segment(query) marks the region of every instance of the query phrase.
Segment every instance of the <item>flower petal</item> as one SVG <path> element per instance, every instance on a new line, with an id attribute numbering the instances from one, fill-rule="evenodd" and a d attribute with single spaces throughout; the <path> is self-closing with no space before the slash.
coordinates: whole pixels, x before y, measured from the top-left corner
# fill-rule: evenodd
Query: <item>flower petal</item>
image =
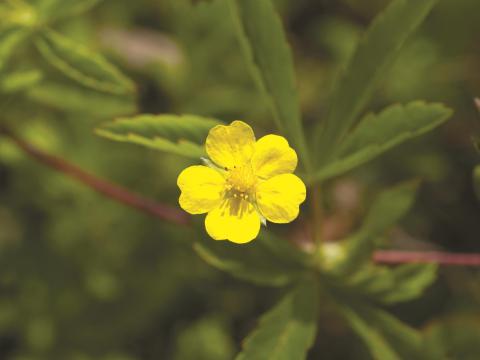
<path id="1" fill-rule="evenodd" d="M 276 175 L 292 173 L 295 169 L 297 165 L 297 153 L 289 146 L 288 142 L 284 137 L 276 135 L 266 135 L 258 140 L 255 146 L 255 151 L 252 160 L 252 166 L 258 177 L 265 179 L 268 179 Z"/>
<path id="2" fill-rule="evenodd" d="M 229 126 L 218 125 L 211 129 L 206 140 L 206 151 L 212 161 L 214 161 L 218 166 L 230 169 L 236 166 L 244 164 L 251 159 L 254 150 L 255 138 L 252 128 L 242 121 L 233 121 Z"/>
<path id="3" fill-rule="evenodd" d="M 292 221 L 298 216 L 299 210 L 299 205 L 306 199 L 306 189 L 302 180 L 295 175 L 291 174 L 282 174 L 274 177 L 261 183 L 257 186 L 256 198 L 259 209 L 262 214 L 268 220 L 274 223 L 288 223 Z"/>
<path id="4" fill-rule="evenodd" d="M 235 243 L 241 244 L 249 242 L 257 237 L 260 229 L 260 217 L 253 205 L 247 201 L 239 199 L 226 200 L 222 205 L 209 212 L 205 220 L 205 226 L 208 233 L 214 240 L 229 240 Z"/>
<path id="5" fill-rule="evenodd" d="M 221 203 L 223 197 L 225 186 L 224 187 L 225 179 L 218 171 L 205 166 L 197 165 L 199 166 L 191 166 L 183 170 L 178 177 L 177 183 L 182 193 L 179 199 L 179 203 L 182 209 L 192 214 L 201 214 L 210 211 Z"/>

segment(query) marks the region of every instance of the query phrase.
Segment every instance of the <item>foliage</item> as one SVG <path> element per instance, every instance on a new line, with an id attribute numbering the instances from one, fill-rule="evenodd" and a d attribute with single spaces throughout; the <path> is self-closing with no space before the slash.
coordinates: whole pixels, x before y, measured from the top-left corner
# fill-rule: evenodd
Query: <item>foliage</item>
<path id="1" fill-rule="evenodd" d="M 350 301 L 346 305 L 340 301 L 340 310 L 355 331 L 362 337 L 372 353 L 373 358 L 378 359 L 401 359 L 405 358 L 414 359 L 423 359 L 434 358 L 424 346 L 421 335 L 417 331 L 402 323 L 384 311 L 376 309 L 364 304 Z"/>
<path id="2" fill-rule="evenodd" d="M 323 134 L 320 142 L 322 150 L 331 150 L 332 146 L 341 141 L 367 103 L 372 94 L 375 85 L 384 70 L 394 58 L 408 37 L 419 25 L 437 1 L 433 0 L 419 2 L 412 0 L 393 1 L 383 13 L 377 17 L 370 27 L 353 56 L 347 69 L 337 86 L 326 124 L 321 126 Z"/>
<path id="3" fill-rule="evenodd" d="M 300 154 L 300 158 L 305 162 L 307 168 L 311 165 L 305 144 L 301 121 L 301 117 L 294 77 L 293 61 L 280 20 L 275 12 L 274 6 L 271 1 L 261 1 L 249 0 L 245 1 L 231 0 L 231 4 L 233 20 L 237 23 L 239 38 L 242 45 L 255 79 L 271 104 L 272 112 L 280 130 L 289 134 Z"/>
<path id="4" fill-rule="evenodd" d="M 389 149 L 398 145 L 407 140 L 423 134 L 446 121 L 451 115 L 451 111 L 440 104 L 426 104 L 419 102 L 413 102 L 405 106 L 395 105 L 386 109 L 377 115 L 371 114 L 367 115 L 354 130 L 350 133 L 332 156 L 332 160 L 318 171 L 314 176 L 315 179 L 324 180 L 342 173 L 373 159 Z"/>
<path id="5" fill-rule="evenodd" d="M 102 128 L 97 129 L 97 134 L 113 140 L 137 143 L 146 146 L 159 150 L 197 159 L 205 155 L 202 143 L 211 128 L 220 123 L 218 120 L 210 119 L 192 115 L 177 116 L 173 115 L 141 115 L 133 118 L 119 119 L 112 123 L 107 124 Z"/>
<path id="6" fill-rule="evenodd" d="M 237 358 L 238 360 L 253 359 L 263 359 L 267 357 L 278 359 L 286 359 L 301 358 L 305 357 L 307 350 L 311 347 L 315 337 L 315 333 L 317 313 L 317 288 L 315 280 L 305 281 L 304 279 L 296 288 L 286 295 L 284 299 L 260 319 L 258 329 L 251 334 L 244 342 L 244 348 Z"/>

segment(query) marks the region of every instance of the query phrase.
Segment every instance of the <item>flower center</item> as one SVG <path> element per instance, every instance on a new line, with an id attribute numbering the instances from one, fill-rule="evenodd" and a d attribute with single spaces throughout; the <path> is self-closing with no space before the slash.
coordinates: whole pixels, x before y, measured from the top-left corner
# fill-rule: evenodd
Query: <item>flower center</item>
<path id="1" fill-rule="evenodd" d="M 227 176 L 226 183 L 227 195 L 228 197 L 239 198 L 251 201 L 253 201 L 254 190 L 256 185 L 257 179 L 250 164 L 246 165 L 236 166 L 228 171 Z"/>

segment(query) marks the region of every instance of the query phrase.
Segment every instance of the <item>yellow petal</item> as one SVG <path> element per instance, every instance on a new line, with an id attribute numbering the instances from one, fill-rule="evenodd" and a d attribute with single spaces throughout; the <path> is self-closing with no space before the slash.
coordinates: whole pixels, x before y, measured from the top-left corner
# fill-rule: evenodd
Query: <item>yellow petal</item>
<path id="1" fill-rule="evenodd" d="M 177 183 L 181 191 L 179 202 L 180 206 L 186 211 L 192 214 L 201 214 L 210 211 L 221 203 L 223 197 L 225 186 L 224 187 L 225 180 L 223 176 L 217 171 L 205 166 L 197 165 L 199 166 L 191 166 L 183 170 L 178 177 Z"/>
<path id="2" fill-rule="evenodd" d="M 259 209 L 263 216 L 268 220 L 275 223 L 287 223 L 292 221 L 298 216 L 299 210 L 299 205 L 306 199 L 306 189 L 304 184 L 300 178 L 292 174 L 282 174 L 274 177 L 261 183 L 257 186 L 256 198 Z"/>
<path id="3" fill-rule="evenodd" d="M 260 218 L 256 210 L 252 204 L 247 201 L 240 199 L 233 199 L 226 201 L 220 206 L 209 212 L 205 220 L 205 226 L 208 234 L 215 240 L 227 240 L 240 244 L 249 242 L 257 237 L 260 229 Z"/>
<path id="4" fill-rule="evenodd" d="M 252 128 L 242 121 L 233 121 L 229 126 L 218 125 L 211 129 L 206 140 L 206 151 L 212 161 L 221 167 L 230 169 L 243 164 L 250 160 L 254 150 L 255 138 Z"/>
<path id="5" fill-rule="evenodd" d="M 292 173 L 295 169 L 297 165 L 297 154 L 289 145 L 286 139 L 283 137 L 275 135 L 267 135 L 258 140 L 255 146 L 255 151 L 252 160 L 252 167 L 259 178 L 268 179 L 276 175 Z"/>

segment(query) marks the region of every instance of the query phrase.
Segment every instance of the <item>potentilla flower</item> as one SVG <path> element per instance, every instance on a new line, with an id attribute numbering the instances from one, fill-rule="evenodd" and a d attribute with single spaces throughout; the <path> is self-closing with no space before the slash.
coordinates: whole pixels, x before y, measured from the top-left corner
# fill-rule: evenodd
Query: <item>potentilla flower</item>
<path id="1" fill-rule="evenodd" d="M 181 191 L 179 202 L 181 207 L 190 214 L 199 214 L 208 213 L 205 219 L 206 232 L 215 240 L 227 240 L 237 243 L 246 243 L 256 238 L 259 232 L 261 223 L 265 223 L 265 219 L 274 223 L 289 223 L 299 215 L 299 205 L 306 199 L 306 188 L 301 179 L 292 173 L 297 165 L 297 156 L 284 137 L 273 135 L 267 135 L 256 141 L 252 128 L 242 121 L 234 121 L 229 126 L 219 125 L 211 129 L 206 140 L 206 151 L 210 159 L 205 159 L 206 166 L 200 165 L 188 167 L 180 173 L 177 183 Z"/>

